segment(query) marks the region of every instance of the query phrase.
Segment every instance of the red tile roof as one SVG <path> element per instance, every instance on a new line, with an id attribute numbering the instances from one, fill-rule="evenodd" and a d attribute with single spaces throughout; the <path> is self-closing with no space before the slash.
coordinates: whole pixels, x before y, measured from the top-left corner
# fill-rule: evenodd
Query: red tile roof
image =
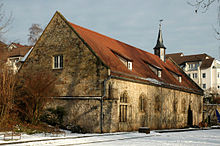
<path id="1" fill-rule="evenodd" d="M 21 57 L 25 56 L 26 53 L 30 50 L 32 46 L 22 46 L 24 47 L 20 47 L 12 49 L 12 51 L 10 51 L 8 57 L 16 57 L 21 56 Z"/>
<path id="2" fill-rule="evenodd" d="M 157 56 L 148 52 L 142 50 L 119 41 L 98 33 L 82 27 L 69 22 L 69 23 L 81 38 L 94 52 L 103 62 L 105 64 L 109 67 L 114 74 L 118 74 L 123 73 L 119 76 L 126 76 L 130 78 L 138 79 L 135 77 L 140 77 L 139 80 L 142 78 L 144 79 L 148 78 L 149 79 L 155 79 L 160 82 L 162 82 L 167 85 L 171 85 L 180 88 L 184 88 L 196 90 L 196 91 L 201 93 L 203 92 L 200 87 L 199 87 L 180 69 L 175 65 L 172 61 L 168 60 L 164 62 Z M 114 53 L 115 52 L 121 55 L 125 58 L 129 58 L 133 63 L 132 70 L 129 70 L 119 59 Z M 150 68 L 147 63 L 151 64 L 158 67 L 162 69 L 162 78 L 158 77 Z M 182 76 L 182 81 L 181 83 L 172 75 L 171 71 Z M 149 81 L 144 80 L 148 83 Z"/>
<path id="3" fill-rule="evenodd" d="M 3 62 L 1 61 L 6 62 L 7 60 L 7 55 L 8 51 L 7 46 L 6 44 L 0 41 L 0 62 Z"/>
<path id="4" fill-rule="evenodd" d="M 172 54 L 167 54 L 166 56 L 167 58 L 170 57 L 179 65 L 181 65 L 187 62 L 195 62 L 202 61 L 202 63 L 200 67 L 201 69 L 205 69 L 211 67 L 212 64 L 214 60 L 215 59 L 210 56 L 204 53 L 204 54 L 188 55 L 184 56 L 186 55 L 183 55 L 183 53 L 174 53 Z"/>

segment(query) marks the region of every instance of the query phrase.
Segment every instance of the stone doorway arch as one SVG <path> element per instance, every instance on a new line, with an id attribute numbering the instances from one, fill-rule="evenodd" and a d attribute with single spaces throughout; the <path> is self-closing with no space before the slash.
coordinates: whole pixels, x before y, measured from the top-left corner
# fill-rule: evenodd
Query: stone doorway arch
<path id="1" fill-rule="evenodd" d="M 188 112 L 187 125 L 191 127 L 192 125 L 193 127 L 193 113 L 191 109 L 191 106 L 189 104 Z"/>

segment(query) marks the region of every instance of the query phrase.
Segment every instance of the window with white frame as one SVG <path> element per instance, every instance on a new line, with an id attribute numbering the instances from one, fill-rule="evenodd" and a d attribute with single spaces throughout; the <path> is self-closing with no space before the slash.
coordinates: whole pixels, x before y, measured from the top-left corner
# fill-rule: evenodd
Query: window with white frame
<path id="1" fill-rule="evenodd" d="M 57 56 L 53 56 L 53 69 L 62 69 L 63 67 L 63 55 L 55 55 Z"/>
<path id="2" fill-rule="evenodd" d="M 132 62 L 130 61 L 128 61 L 127 66 L 129 70 L 132 70 Z"/>
<path id="3" fill-rule="evenodd" d="M 203 84 L 202 88 L 203 86 L 203 89 L 206 89 L 206 84 Z"/>
<path id="4" fill-rule="evenodd" d="M 182 81 L 182 77 L 180 76 L 178 76 L 178 80 L 181 84 Z"/>
<path id="5" fill-rule="evenodd" d="M 189 64 L 189 70 L 198 70 L 199 64 L 197 63 L 191 63 L 193 64 Z"/>
<path id="6" fill-rule="evenodd" d="M 197 78 L 197 73 L 193 73 L 193 78 Z"/>
<path id="7" fill-rule="evenodd" d="M 193 64 L 189 64 L 189 69 L 193 69 L 194 64 L 193 66 Z"/>
<path id="8" fill-rule="evenodd" d="M 206 73 L 202 73 L 202 77 L 205 78 L 206 78 Z"/>

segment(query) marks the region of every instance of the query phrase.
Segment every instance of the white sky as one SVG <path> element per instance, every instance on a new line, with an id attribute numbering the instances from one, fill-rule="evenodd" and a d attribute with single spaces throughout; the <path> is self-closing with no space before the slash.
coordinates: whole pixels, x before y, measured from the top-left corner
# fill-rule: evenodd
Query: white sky
<path id="1" fill-rule="evenodd" d="M 216 40 L 213 28 L 217 23 L 217 8 L 216 4 L 211 6 L 210 10 L 205 13 L 194 14 L 194 8 L 188 5 L 186 0 L 168 0 L 170 1 L 162 0 L 2 0 L 6 14 L 12 12 L 14 20 L 13 21 L 8 32 L 5 37 L 8 42 L 15 41 L 23 44 L 27 44 L 28 34 L 28 28 L 34 23 L 42 24 L 42 27 L 46 27 L 52 17 L 57 10 L 69 21 L 111 37 L 152 53 L 153 52 L 153 48 L 156 44 L 159 20 L 164 19 L 162 27 L 164 44 L 167 48 L 167 53 L 171 53 L 182 52 L 186 55 L 191 54 L 195 54 L 206 53 L 218 59 L 220 55 L 219 47 L 220 45 L 220 41 Z"/>

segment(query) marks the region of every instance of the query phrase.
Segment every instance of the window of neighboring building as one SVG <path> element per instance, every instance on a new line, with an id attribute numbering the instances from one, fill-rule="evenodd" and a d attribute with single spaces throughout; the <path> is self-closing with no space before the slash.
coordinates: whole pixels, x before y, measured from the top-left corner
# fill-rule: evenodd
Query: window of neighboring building
<path id="1" fill-rule="evenodd" d="M 206 73 L 203 73 L 202 76 L 204 78 L 206 78 Z"/>
<path id="2" fill-rule="evenodd" d="M 218 71 L 218 78 L 220 78 L 220 73 Z"/>
<path id="3" fill-rule="evenodd" d="M 199 66 L 199 64 L 197 63 L 195 63 L 194 69 L 197 70 Z"/>
<path id="4" fill-rule="evenodd" d="M 206 84 L 203 84 L 203 89 L 206 89 Z"/>
<path id="5" fill-rule="evenodd" d="M 188 76 L 191 77 L 191 74 L 189 72 Z"/>
<path id="6" fill-rule="evenodd" d="M 189 70 L 198 70 L 199 64 L 197 63 L 191 63 L 193 64 L 189 64 Z"/>
<path id="7" fill-rule="evenodd" d="M 189 69 L 193 69 L 193 64 L 189 64 Z"/>
<path id="8" fill-rule="evenodd" d="M 197 78 L 197 73 L 193 73 L 193 78 Z"/>
<path id="9" fill-rule="evenodd" d="M 119 121 L 122 122 L 127 122 L 127 117 L 128 103 L 128 94 L 126 90 L 120 97 L 120 107 L 119 111 L 120 109 L 119 114 Z"/>
<path id="10" fill-rule="evenodd" d="M 53 56 L 53 60 L 54 64 L 53 68 L 56 69 L 62 69 L 63 67 L 63 55 L 55 55 L 57 56 Z"/>
<path id="11" fill-rule="evenodd" d="M 216 86 L 219 88 L 217 89 L 220 89 L 220 85 Z"/>

